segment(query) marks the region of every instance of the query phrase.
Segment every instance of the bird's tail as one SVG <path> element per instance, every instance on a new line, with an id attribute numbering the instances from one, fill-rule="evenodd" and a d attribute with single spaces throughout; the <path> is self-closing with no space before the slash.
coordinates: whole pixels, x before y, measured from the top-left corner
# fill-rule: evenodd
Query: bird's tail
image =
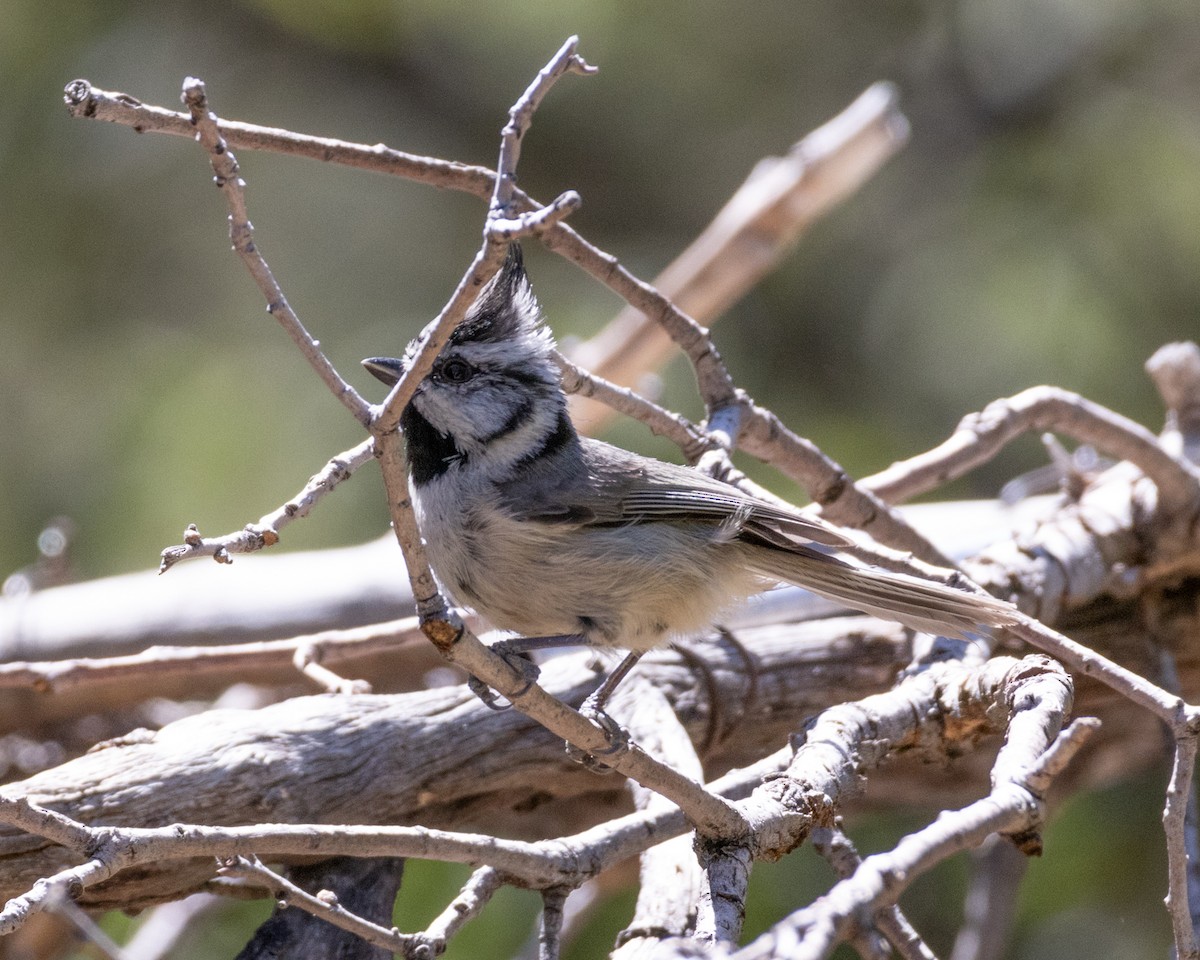
<path id="1" fill-rule="evenodd" d="M 965 639 L 990 627 L 1003 626 L 1015 622 L 1019 612 L 1011 603 L 991 596 L 967 592 L 932 581 L 860 564 L 806 545 L 797 545 L 794 549 L 755 550 L 749 562 L 761 575 L 794 584 L 853 609 L 924 632 Z"/>

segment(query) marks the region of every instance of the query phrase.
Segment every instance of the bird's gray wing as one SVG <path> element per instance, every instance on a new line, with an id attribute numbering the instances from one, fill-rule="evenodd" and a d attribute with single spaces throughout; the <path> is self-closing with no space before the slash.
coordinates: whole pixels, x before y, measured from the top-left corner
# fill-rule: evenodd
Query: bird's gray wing
<path id="1" fill-rule="evenodd" d="M 747 535 L 786 549 L 800 540 L 840 548 L 851 541 L 833 526 L 748 495 L 731 486 L 686 467 L 647 458 L 596 440 L 582 439 L 577 450 L 580 462 L 527 473 L 502 486 L 503 505 L 524 519 L 592 525 L 622 525 L 650 521 L 709 521 L 718 527 L 726 527 L 730 534 Z"/>

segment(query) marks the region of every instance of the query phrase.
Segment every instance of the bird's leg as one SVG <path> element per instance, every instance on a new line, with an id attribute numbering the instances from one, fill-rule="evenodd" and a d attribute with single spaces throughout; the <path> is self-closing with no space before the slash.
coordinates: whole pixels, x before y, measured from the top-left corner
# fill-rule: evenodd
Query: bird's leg
<path id="1" fill-rule="evenodd" d="M 519 696 L 526 692 L 538 678 L 540 670 L 526 655 L 532 651 L 588 643 L 584 637 L 573 635 L 556 635 L 540 637 L 517 637 L 489 644 L 490 651 L 501 657 L 513 670 L 521 674 L 527 681 L 525 686 L 514 695 Z M 500 704 L 498 694 L 477 677 L 470 675 L 468 679 L 468 688 L 490 708 L 497 711 L 508 710 L 512 704 Z"/>
<path id="2" fill-rule="evenodd" d="M 625 731 L 603 709 L 619 684 L 623 681 L 640 659 L 643 654 L 630 652 L 621 662 L 585 700 L 578 710 L 581 714 L 601 727 L 611 741 L 627 739 Z"/>
<path id="3" fill-rule="evenodd" d="M 615 690 L 641 658 L 642 653 L 629 653 L 580 706 L 579 713 L 600 727 L 610 745 L 608 749 L 598 752 L 603 757 L 628 749 L 629 734 L 603 709 Z M 489 645 L 489 649 L 526 678 L 527 684 L 513 696 L 521 696 L 536 680 L 541 671 L 525 655 L 532 651 L 567 646 L 598 646 L 582 635 L 556 635 L 540 637 L 519 637 L 498 641 Z M 469 689 L 491 709 L 501 711 L 509 709 L 511 704 L 500 704 L 498 695 L 485 683 L 473 675 L 468 678 Z M 606 772 L 610 769 L 591 754 L 587 754 L 568 745 L 568 752 L 574 759 L 599 772 Z"/>
<path id="4" fill-rule="evenodd" d="M 630 740 L 628 732 L 623 728 L 603 709 L 617 687 L 638 662 L 643 654 L 630 652 L 621 662 L 585 700 L 579 709 L 580 714 L 600 727 L 610 745 L 607 749 L 598 752 L 598 756 L 608 756 L 628 749 Z M 568 756 L 597 773 L 613 772 L 611 768 L 598 759 L 596 754 L 586 753 L 568 744 Z"/>

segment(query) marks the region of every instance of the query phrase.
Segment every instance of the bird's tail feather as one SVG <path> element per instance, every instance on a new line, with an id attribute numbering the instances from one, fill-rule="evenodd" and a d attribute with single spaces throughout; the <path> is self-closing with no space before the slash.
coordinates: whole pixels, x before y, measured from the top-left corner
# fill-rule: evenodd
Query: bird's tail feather
<path id="1" fill-rule="evenodd" d="M 797 585 L 853 609 L 924 632 L 966 639 L 984 629 L 1014 623 L 1019 611 L 1011 604 L 991 596 L 965 592 L 936 582 L 877 568 L 862 566 L 827 553 L 802 548 L 773 551 L 756 550 L 753 564 L 763 575 Z"/>

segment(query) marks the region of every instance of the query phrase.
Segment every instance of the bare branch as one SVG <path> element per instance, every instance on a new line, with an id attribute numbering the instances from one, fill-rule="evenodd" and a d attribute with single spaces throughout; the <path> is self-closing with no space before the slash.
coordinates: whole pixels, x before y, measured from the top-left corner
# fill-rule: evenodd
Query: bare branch
<path id="1" fill-rule="evenodd" d="M 902 960 L 937 960 L 936 956 L 911 925 L 897 904 L 880 909 L 873 919 L 880 933 L 886 936 Z M 827 860 L 839 878 L 846 879 L 852 876 L 861 865 L 862 860 L 852 841 L 838 826 L 832 827 L 819 827 L 814 830 L 811 839 L 815 850 Z"/>
<path id="2" fill-rule="evenodd" d="M 503 884 L 501 874 L 493 867 L 482 867 L 474 871 L 458 895 L 436 919 L 420 934 L 415 935 L 414 939 L 429 945 L 433 956 L 441 955 L 445 946 L 464 925 L 479 914 Z"/>
<path id="3" fill-rule="evenodd" d="M 60 887 L 55 892 L 48 904 L 48 910 L 64 917 L 73 925 L 82 939 L 109 960 L 130 960 L 128 955 L 96 922 L 93 918 L 70 899 L 65 888 Z"/>
<path id="4" fill-rule="evenodd" d="M 275 510 L 237 532 L 216 538 L 201 538 L 194 525 L 189 525 L 184 544 L 163 549 L 159 572 L 164 573 L 179 561 L 201 556 L 212 556 L 220 562 L 231 563 L 230 554 L 253 552 L 279 543 L 281 530 L 293 521 L 307 516 L 321 499 L 373 457 L 373 440 L 369 438 L 353 448 L 333 457 L 322 470 L 313 476 L 299 493 Z"/>
<path id="5" fill-rule="evenodd" d="M 988 405 L 982 412 L 964 417 L 954 435 L 933 450 L 896 464 L 875 475 L 860 481 L 860 485 L 889 503 L 899 502 L 941 485 L 990 459 L 1005 445 L 1026 432 L 1051 430 L 1090 444 L 1116 458 L 1132 462 L 1157 485 L 1164 514 L 1190 516 L 1200 503 L 1200 475 L 1195 468 L 1165 451 L 1152 433 L 1133 421 L 1073 393 L 1053 387 L 1039 386 Z"/>
<path id="6" fill-rule="evenodd" d="M 210 112 L 203 81 L 189 77 L 184 83 L 183 99 L 189 110 L 197 139 L 210 154 L 216 182 L 226 199 L 230 212 L 230 236 L 232 245 L 255 281 L 267 302 L 267 309 L 278 321 L 333 394 L 365 426 L 369 421 L 370 407 L 339 374 L 297 317 L 255 243 L 253 229 L 248 217 L 244 192 L 245 182 L 241 179 L 237 161 L 221 134 L 215 115 Z"/>
<path id="7" fill-rule="evenodd" d="M 841 466 L 817 448 L 813 443 L 791 431 L 773 413 L 751 403 L 745 425 L 737 442 L 741 449 L 774 467 L 804 487 L 820 509 L 821 515 L 831 522 L 867 532 L 877 541 L 896 550 L 910 552 L 917 558 L 940 567 L 953 567 L 952 563 L 932 544 L 878 497 L 860 484 L 855 483 Z"/>
<path id="8" fill-rule="evenodd" d="M 1187 733 L 1200 717 L 1200 710 L 1141 676 L 1031 618 L 1022 615 L 1016 622 L 1004 628 L 1004 630 L 1061 661 L 1074 671 L 1093 677 L 1152 713 L 1167 724 L 1175 734 Z"/>
<path id="9" fill-rule="evenodd" d="M 1172 775 L 1167 789 L 1163 821 L 1167 844 L 1168 864 L 1168 891 L 1165 901 L 1172 922 L 1176 955 L 1183 960 L 1196 960 L 1200 955 L 1189 895 L 1188 843 L 1185 836 L 1187 811 L 1194 784 L 1197 749 L 1197 737 L 1193 735 L 1176 735 Z"/>
<path id="10" fill-rule="evenodd" d="M 297 647 L 292 661 L 298 670 L 328 692 L 350 695 L 368 694 L 372 692 L 371 683 L 360 679 L 352 680 L 344 678 L 321 663 L 321 649 L 313 644 L 302 644 Z"/>
<path id="11" fill-rule="evenodd" d="M 794 144 L 785 156 L 761 161 L 701 235 L 653 281 L 654 287 L 700 323 L 711 323 L 773 269 L 811 225 L 866 182 L 907 140 L 907 122 L 898 109 L 896 91 L 890 84 L 880 83 L 871 86 L 841 113 Z M 572 359 L 618 386 L 634 386 L 645 372 L 659 368 L 671 351 L 671 341 L 659 325 L 633 305 L 573 352 Z M 575 404 L 575 414 L 584 422 L 606 423 L 609 415 L 595 404 Z"/>
<path id="12" fill-rule="evenodd" d="M 1078 720 L 1051 742 L 1057 749 L 1048 749 L 1037 766 L 1021 772 L 1020 779 L 998 781 L 989 796 L 957 811 L 943 813 L 935 822 L 903 839 L 891 852 L 869 856 L 851 878 L 838 882 L 824 897 L 789 917 L 785 922 L 735 955 L 740 960 L 752 960 L 774 956 L 781 943 L 788 943 L 787 956 L 798 959 L 828 957 L 835 945 L 846 937 L 857 911 L 865 908 L 873 910 L 894 902 L 911 881 L 948 856 L 977 845 L 992 833 L 1022 831 L 1037 827 L 1041 817 L 1041 795 L 1049 779 L 1062 768 L 1096 726 L 1096 721 Z M 1048 706 L 1061 717 L 1061 708 L 1051 696 Z M 1042 731 L 1053 736 L 1053 728 L 1039 721 Z M 1011 732 L 1005 747 L 1014 742 Z"/>
<path id="13" fill-rule="evenodd" d="M 538 960 L 559 960 L 561 947 L 561 935 L 564 917 L 564 906 L 569 891 L 562 888 L 554 888 L 542 891 L 543 906 L 539 923 L 538 938 Z"/>
<path id="14" fill-rule="evenodd" d="M 410 154 L 389 148 L 382 144 L 366 145 L 253 124 L 216 118 L 218 130 L 230 148 L 265 151 L 317 160 L 375 172 L 400 176 L 441 188 L 467 192 L 487 201 L 494 189 L 495 171 L 483 167 Z M 162 133 L 192 139 L 196 131 L 189 114 L 145 104 L 128 94 L 98 89 L 87 80 L 77 79 L 65 86 L 64 99 L 71 117 L 92 119 L 127 126 L 140 133 Z"/>
<path id="15" fill-rule="evenodd" d="M 516 217 L 498 217 L 489 221 L 487 228 L 488 236 L 495 240 L 507 243 L 525 237 L 541 237 L 582 206 L 582 199 L 578 193 L 572 190 L 563 193 L 550 204 L 537 210 L 521 214 Z"/>
<path id="16" fill-rule="evenodd" d="M 86 888 L 110 878 L 120 868 L 117 864 L 98 856 L 80 865 L 63 870 L 51 876 L 38 880 L 27 893 L 9 900 L 0 912 L 0 937 L 9 934 L 25 923 L 32 915 L 53 908 L 60 897 L 73 897 Z"/>
<path id="17" fill-rule="evenodd" d="M 222 859 L 220 866 L 221 875 L 253 882 L 269 890 L 273 898 L 291 907 L 295 907 L 353 934 L 382 949 L 411 957 L 414 938 L 401 934 L 394 928 L 385 928 L 345 909 L 331 891 L 323 891 L 314 897 L 282 876 L 266 867 L 255 856 L 237 856 Z"/>
<path id="18" fill-rule="evenodd" d="M 703 880 L 690 835 L 684 834 L 647 849 L 640 857 L 639 889 L 633 917 L 617 938 L 617 947 L 610 960 L 631 960 L 642 955 L 663 938 L 688 936 L 697 927 L 697 902 L 700 898 Z M 648 681 L 646 674 L 635 673 L 619 691 L 613 708 L 622 710 L 621 717 L 635 740 L 655 758 L 671 763 L 683 773 L 698 780 L 703 779 L 703 766 L 688 733 L 661 690 Z M 661 812 L 670 810 L 671 804 L 657 793 L 631 782 L 630 789 L 638 811 Z"/>
<path id="19" fill-rule="evenodd" d="M 249 670 L 268 668 L 278 669 L 294 661 L 301 651 L 321 662 L 330 663 L 377 653 L 394 653 L 424 641 L 416 617 L 364 627 L 330 631 L 284 640 L 210 647 L 151 647 L 139 654 L 97 659 L 84 658 L 37 662 L 12 661 L 0 664 L 0 689 L 32 688 L 44 693 L 61 692 L 96 683 L 124 682 L 137 685 L 170 677 L 244 673 Z"/>
<path id="20" fill-rule="evenodd" d="M 1026 872 L 1028 858 L 1020 852 L 1004 837 L 994 835 L 973 853 L 971 877 L 964 906 L 963 924 L 956 938 L 951 960 L 1001 960 L 1008 952 L 1010 936 L 1016 912 L 1019 887 Z"/>
<path id="21" fill-rule="evenodd" d="M 700 429 L 679 414 L 672 413 L 626 387 L 622 387 L 582 368 L 560 353 L 556 353 L 554 358 L 561 372 L 563 389 L 569 394 L 595 400 L 606 407 L 645 424 L 652 432 L 669 440 L 678 446 L 689 461 L 695 461 L 711 442 Z M 585 422 L 587 432 L 593 432 L 595 427 L 589 422 Z"/>
<path id="22" fill-rule="evenodd" d="M 568 71 L 583 75 L 595 73 L 596 69 L 585 62 L 577 53 L 578 36 L 570 36 L 510 109 L 508 122 L 501 132 L 501 144 L 495 186 L 489 206 L 489 219 L 503 218 L 512 206 L 516 179 L 516 169 L 524 136 L 530 127 L 533 115 L 556 82 Z"/>

